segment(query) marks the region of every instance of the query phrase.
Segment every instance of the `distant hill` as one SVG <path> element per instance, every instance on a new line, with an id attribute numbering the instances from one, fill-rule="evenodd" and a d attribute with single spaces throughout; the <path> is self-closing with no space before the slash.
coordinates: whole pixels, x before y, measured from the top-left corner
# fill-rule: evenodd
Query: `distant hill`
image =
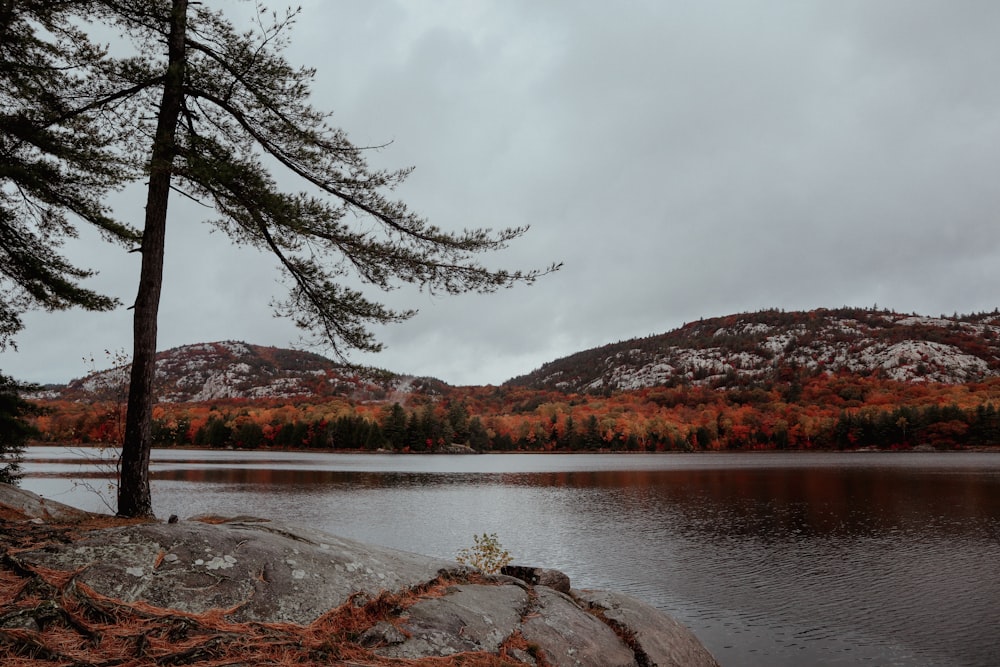
<path id="1" fill-rule="evenodd" d="M 1000 312 L 962 316 L 928 317 L 885 310 L 845 308 L 787 312 L 771 310 L 700 320 L 663 334 L 606 345 L 555 360 L 530 373 L 507 381 L 504 386 L 568 393 L 598 393 L 686 385 L 719 388 L 762 386 L 833 372 L 908 382 L 959 384 L 1000 376 Z M 183 346 L 158 353 L 155 391 L 159 403 L 196 403 L 222 399 L 264 399 L 342 396 L 358 400 L 404 401 L 411 395 L 443 396 L 455 390 L 442 381 L 388 373 L 365 376 L 315 353 L 228 341 Z M 86 399 L 114 399 L 122 390 L 127 366 L 92 373 L 63 387 L 48 387 L 37 398 Z"/>
<path id="2" fill-rule="evenodd" d="M 1000 375 L 1000 312 L 967 316 L 929 317 L 871 309 L 843 309 L 788 312 L 772 310 L 701 320 L 667 333 L 606 345 L 555 360 L 528 374 L 509 380 L 508 385 L 573 393 L 600 392 L 689 384 L 713 387 L 760 385 L 791 378 L 837 371 L 909 382 L 966 383 Z"/>
<path id="3" fill-rule="evenodd" d="M 873 309 L 843 309 L 800 312 L 764 311 L 696 321 L 668 333 L 611 344 L 558 359 L 501 386 L 453 387 L 437 380 L 384 373 L 361 375 L 316 354 L 231 341 L 184 346 L 160 353 L 155 384 L 159 405 L 153 433 L 156 446 L 279 447 L 422 452 L 458 444 L 480 451 L 673 451 L 775 449 L 943 449 L 1000 447 L 1000 313 L 932 318 Z M 126 365 L 91 375 L 33 396 L 51 409 L 35 421 L 43 443 L 119 442 L 125 387 Z M 252 409 L 242 401 L 258 401 Z"/>
<path id="4" fill-rule="evenodd" d="M 389 374 L 365 376 L 315 353 L 254 345 L 242 342 L 226 341 L 182 346 L 158 353 L 154 390 L 159 403 L 203 402 L 220 399 L 264 399 L 310 397 L 345 396 L 360 400 L 399 400 L 413 393 L 438 394 L 447 386 L 435 379 Z M 49 387 L 45 397 L 73 400 L 84 398 L 113 400 L 127 381 L 128 366 L 94 372 L 63 387 Z"/>

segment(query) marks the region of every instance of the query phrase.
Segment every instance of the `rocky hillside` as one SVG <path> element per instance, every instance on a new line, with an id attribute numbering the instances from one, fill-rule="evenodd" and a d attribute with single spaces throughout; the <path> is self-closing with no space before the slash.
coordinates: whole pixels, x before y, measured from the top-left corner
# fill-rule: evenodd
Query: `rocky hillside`
<path id="1" fill-rule="evenodd" d="M 621 342 L 585 351 L 546 364 L 532 373 L 512 380 L 508 384 L 532 388 L 578 392 L 638 389 L 651 386 L 688 384 L 722 387 L 757 385 L 797 376 L 844 371 L 860 375 L 916 382 L 965 383 L 1000 375 L 1000 312 L 967 316 L 927 317 L 878 309 L 844 309 L 801 312 L 765 311 L 697 321 L 665 334 Z"/>
<path id="2" fill-rule="evenodd" d="M 157 373 L 154 387 L 159 402 L 199 402 L 230 398 L 255 399 L 334 396 L 339 395 L 363 400 L 396 399 L 414 393 L 438 394 L 445 385 L 437 380 L 387 374 L 367 377 L 317 354 L 301 351 L 253 345 L 241 342 L 225 341 L 184 346 L 161 352 L 157 355 Z M 51 393 L 63 399 L 102 398 L 111 400 L 124 391 L 127 382 L 128 366 L 120 367 L 93 373 Z"/>
<path id="3" fill-rule="evenodd" d="M 861 376 L 903 381 L 961 384 L 1000 375 L 1000 312 L 963 316 L 928 317 L 885 310 L 843 309 L 800 312 L 769 310 L 701 320 L 667 333 L 602 346 L 547 363 L 534 372 L 508 381 L 506 385 L 571 393 L 589 393 L 684 385 L 724 387 L 765 386 L 772 382 L 842 371 Z M 344 396 L 360 400 L 404 400 L 412 394 L 444 395 L 451 387 L 435 379 L 393 375 L 365 376 L 314 353 L 227 341 L 184 346 L 158 354 L 156 389 L 159 402 L 201 402 L 227 398 L 250 399 Z M 95 373 L 49 391 L 39 398 L 83 399 L 102 398 L 112 400 L 124 391 L 128 367 L 119 367 Z"/>

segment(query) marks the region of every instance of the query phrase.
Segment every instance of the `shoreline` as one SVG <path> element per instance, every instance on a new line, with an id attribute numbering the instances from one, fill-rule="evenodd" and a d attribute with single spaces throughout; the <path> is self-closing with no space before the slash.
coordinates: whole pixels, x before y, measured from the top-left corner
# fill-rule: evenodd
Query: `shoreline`
<path id="1" fill-rule="evenodd" d="M 188 445 L 162 447 L 154 446 L 151 450 L 170 451 L 222 452 L 264 452 L 307 453 L 355 455 L 364 454 L 384 456 L 412 456 L 416 457 L 437 456 L 512 455 L 611 455 L 626 456 L 707 454 L 712 455 L 745 454 L 847 454 L 868 453 L 901 454 L 1000 453 L 1000 444 L 993 446 L 974 446 L 945 449 L 938 449 L 928 446 L 889 448 L 866 447 L 847 449 L 826 448 L 792 449 L 763 448 L 724 450 L 719 449 L 691 450 L 635 451 L 604 449 L 588 450 L 563 450 L 541 451 L 537 450 L 441 451 L 409 452 L 380 449 L 376 450 L 333 448 L 304 448 L 270 447 L 243 448 L 229 447 L 217 448 Z M 25 449 L 36 447 L 60 447 L 68 449 L 99 450 L 119 448 L 121 445 L 80 443 L 65 443 L 33 441 L 26 445 Z"/>

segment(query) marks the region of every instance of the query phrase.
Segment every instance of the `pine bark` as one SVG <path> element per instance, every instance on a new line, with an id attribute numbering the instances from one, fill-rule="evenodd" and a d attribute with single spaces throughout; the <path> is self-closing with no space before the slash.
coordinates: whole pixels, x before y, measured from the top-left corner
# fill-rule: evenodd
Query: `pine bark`
<path id="1" fill-rule="evenodd" d="M 188 0 L 173 0 L 170 31 L 168 39 L 168 64 L 150 162 L 150 170 L 142 246 L 142 259 L 138 292 L 134 308 L 134 346 L 118 494 L 118 515 L 125 517 L 153 516 L 149 477 L 149 463 L 152 444 L 151 431 L 157 338 L 157 320 L 162 281 L 167 213 L 174 157 L 176 152 L 176 128 L 184 97 L 186 15 Z"/>

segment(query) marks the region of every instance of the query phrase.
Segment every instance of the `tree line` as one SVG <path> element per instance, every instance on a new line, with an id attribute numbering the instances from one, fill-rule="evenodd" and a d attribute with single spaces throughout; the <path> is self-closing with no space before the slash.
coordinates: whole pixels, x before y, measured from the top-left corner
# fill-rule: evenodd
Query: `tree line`
<path id="1" fill-rule="evenodd" d="M 599 397 L 506 387 L 457 389 L 440 401 L 413 398 L 414 404 L 355 402 L 345 399 L 295 404 L 232 401 L 213 404 L 163 404 L 156 407 L 152 423 L 152 441 L 157 446 L 314 449 L 413 452 L 429 452 L 457 443 L 479 451 L 672 451 L 849 449 L 868 448 L 893 449 L 928 445 L 938 448 L 984 447 L 1000 445 L 1000 380 L 971 385 L 907 384 L 871 378 L 825 376 L 807 379 L 805 383 L 725 391 L 693 387 L 659 387 Z M 32 417 L 45 442 L 115 443 L 122 437 L 120 407 L 108 403 L 83 404 L 64 401 L 50 404 L 48 413 Z"/>

